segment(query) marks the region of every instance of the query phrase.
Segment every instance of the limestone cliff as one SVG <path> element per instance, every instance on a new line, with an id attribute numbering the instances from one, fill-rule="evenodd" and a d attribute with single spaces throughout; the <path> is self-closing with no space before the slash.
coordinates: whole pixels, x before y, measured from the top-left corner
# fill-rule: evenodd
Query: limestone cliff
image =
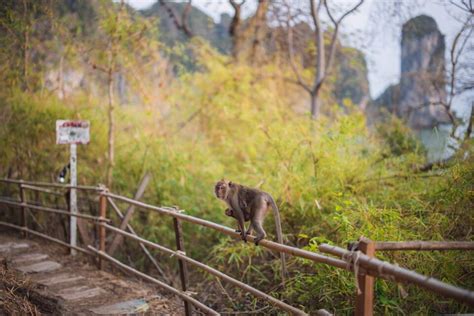
<path id="1" fill-rule="evenodd" d="M 388 87 L 374 102 L 376 107 L 384 108 L 389 112 L 394 113 L 405 120 L 412 129 L 419 130 L 431 128 L 440 124 L 449 123 L 448 115 L 440 103 L 445 102 L 446 98 L 445 81 L 445 41 L 434 19 L 425 15 L 421 15 L 410 20 L 403 25 L 401 44 L 401 69 L 400 84 Z"/>

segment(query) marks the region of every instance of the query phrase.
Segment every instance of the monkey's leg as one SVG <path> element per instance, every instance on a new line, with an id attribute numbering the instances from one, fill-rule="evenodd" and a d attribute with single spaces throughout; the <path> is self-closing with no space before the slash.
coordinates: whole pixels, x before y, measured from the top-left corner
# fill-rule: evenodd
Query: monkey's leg
<path id="1" fill-rule="evenodd" d="M 249 226 L 249 227 L 246 233 L 246 235 L 251 235 L 253 231 L 253 226 L 251 222 Z"/>
<path id="2" fill-rule="evenodd" d="M 258 245 L 259 242 L 266 237 L 266 234 L 262 226 L 262 225 L 263 224 L 258 221 L 254 222 L 256 223 L 252 223 L 257 235 L 256 236 L 255 241 L 255 245 L 259 246 Z"/>
<path id="3" fill-rule="evenodd" d="M 245 242 L 247 242 L 247 240 L 245 232 L 245 227 L 243 215 L 242 213 L 236 212 L 237 214 L 236 218 L 238 223 L 239 228 L 238 231 L 237 230 L 235 231 L 240 233 L 241 237 L 241 239 Z"/>
<path id="4" fill-rule="evenodd" d="M 240 231 L 241 239 L 245 242 L 247 242 L 247 240 L 245 232 L 245 225 L 244 214 L 238 203 L 235 203 L 231 202 L 231 205 L 230 205 L 233 212 L 233 214 L 236 219 L 237 220 Z"/>

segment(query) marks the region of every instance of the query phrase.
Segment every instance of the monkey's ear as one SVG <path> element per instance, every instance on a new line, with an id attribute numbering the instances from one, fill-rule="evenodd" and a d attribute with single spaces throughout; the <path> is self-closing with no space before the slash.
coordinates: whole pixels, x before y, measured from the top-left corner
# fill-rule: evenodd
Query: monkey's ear
<path id="1" fill-rule="evenodd" d="M 229 181 L 228 184 L 230 186 L 234 185 L 233 184 L 232 181 Z"/>

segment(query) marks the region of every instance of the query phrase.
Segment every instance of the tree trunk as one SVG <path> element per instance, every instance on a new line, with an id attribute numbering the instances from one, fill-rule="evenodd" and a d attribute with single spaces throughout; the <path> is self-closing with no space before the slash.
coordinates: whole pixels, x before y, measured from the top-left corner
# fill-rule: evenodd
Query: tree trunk
<path id="1" fill-rule="evenodd" d="M 232 55 L 235 60 L 238 60 L 239 53 L 241 49 L 242 34 L 241 33 L 241 7 L 243 3 L 237 3 L 233 0 L 230 0 L 230 3 L 234 9 L 234 15 L 232 19 L 231 23 L 229 27 L 229 34 L 232 39 Z"/>
<path id="2" fill-rule="evenodd" d="M 64 79 L 64 73 L 63 75 L 64 69 L 64 55 L 61 55 L 59 65 L 58 85 L 59 93 L 59 98 L 61 99 L 65 99 Z"/>
<path id="3" fill-rule="evenodd" d="M 23 70 L 24 82 L 25 90 L 29 92 L 29 85 L 28 81 L 29 71 L 28 72 L 29 64 L 28 65 L 29 57 L 29 40 L 30 42 L 29 35 L 30 21 L 28 15 L 28 6 L 26 0 L 23 0 L 23 8 L 24 10 L 23 15 L 23 19 L 26 24 L 24 27 L 23 35 L 24 39 L 23 48 Z"/>
<path id="4" fill-rule="evenodd" d="M 259 64 L 261 57 L 264 54 L 262 45 L 266 22 L 266 16 L 268 8 L 269 2 L 268 0 L 259 0 L 257 9 L 256 13 L 254 17 L 254 37 L 252 45 L 251 60 L 252 64 Z"/>
<path id="5" fill-rule="evenodd" d="M 107 178 L 107 186 L 110 188 L 112 184 L 112 178 L 114 163 L 114 118 L 113 114 L 114 110 L 113 87 L 113 75 L 112 68 L 109 68 L 108 79 L 108 118 L 109 122 L 108 137 L 108 155 Z"/>
<path id="6" fill-rule="evenodd" d="M 311 94 L 310 103 L 311 101 L 311 115 L 312 119 L 316 119 L 319 117 L 320 113 L 320 107 L 319 90 L 314 93 Z"/>

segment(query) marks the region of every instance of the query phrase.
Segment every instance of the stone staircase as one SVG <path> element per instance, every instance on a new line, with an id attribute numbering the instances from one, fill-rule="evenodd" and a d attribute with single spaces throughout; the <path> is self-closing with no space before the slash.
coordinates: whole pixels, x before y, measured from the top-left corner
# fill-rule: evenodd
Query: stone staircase
<path id="1" fill-rule="evenodd" d="M 9 269 L 13 269 L 25 275 L 35 286 L 34 293 L 28 297 L 43 313 L 62 314 L 107 315 L 128 314 L 183 315 L 182 303 L 174 297 L 165 296 L 151 285 L 128 277 L 120 277 L 97 269 L 95 265 L 91 264 L 90 259 L 82 255 L 70 256 L 64 248 L 41 241 L 21 239 L 11 235 L 0 234 L 0 258 Z"/>

